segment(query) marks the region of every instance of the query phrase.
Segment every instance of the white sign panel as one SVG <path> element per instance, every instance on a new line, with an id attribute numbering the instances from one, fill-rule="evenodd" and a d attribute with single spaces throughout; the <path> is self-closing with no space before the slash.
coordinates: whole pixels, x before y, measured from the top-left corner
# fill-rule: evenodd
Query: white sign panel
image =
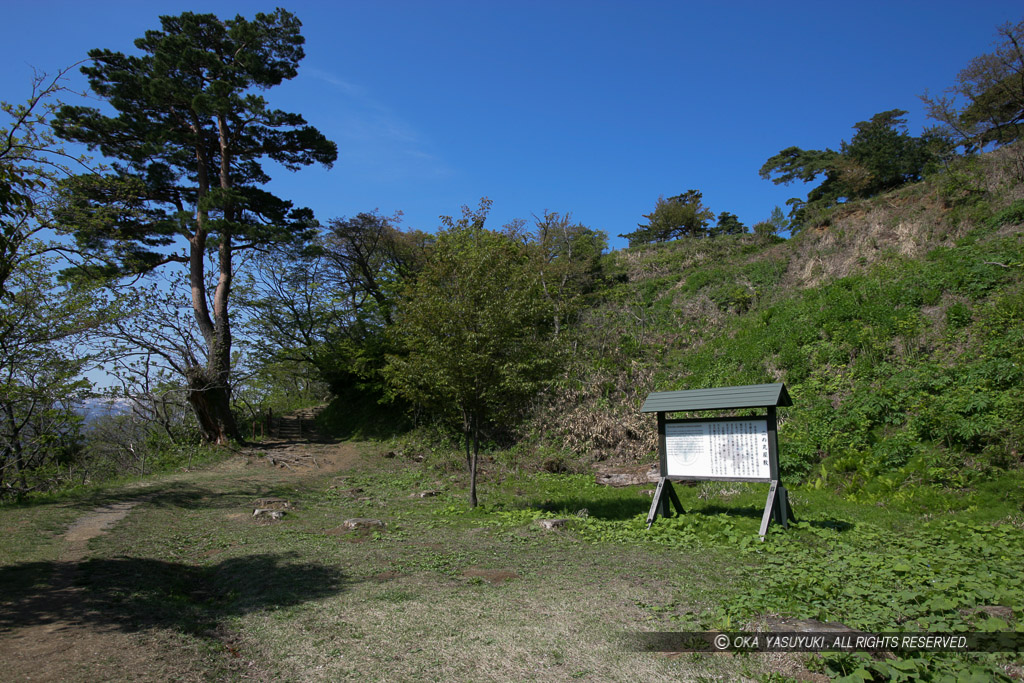
<path id="1" fill-rule="evenodd" d="M 665 423 L 667 465 L 666 476 L 673 477 L 706 478 L 771 479 L 768 442 L 767 420 L 762 419 L 699 422 Z"/>

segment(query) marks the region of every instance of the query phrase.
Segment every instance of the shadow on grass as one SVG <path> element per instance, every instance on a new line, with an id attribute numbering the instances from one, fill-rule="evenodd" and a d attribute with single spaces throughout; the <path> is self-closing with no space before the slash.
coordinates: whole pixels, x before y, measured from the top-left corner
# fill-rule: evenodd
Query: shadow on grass
<path id="1" fill-rule="evenodd" d="M 627 499 L 595 500 L 582 497 L 570 497 L 543 501 L 539 503 L 528 504 L 529 508 L 557 514 L 573 515 L 584 508 L 590 517 L 611 521 L 623 521 L 649 512 L 651 504 L 650 499 Z M 759 523 L 763 516 L 764 508 L 750 505 L 712 505 L 696 506 L 691 503 L 688 507 L 684 504 L 685 514 L 696 518 L 723 515 L 730 517 L 741 517 L 755 520 Z M 838 520 L 801 520 L 798 516 L 796 521 L 807 521 L 811 527 L 831 529 L 841 533 L 854 529 L 854 523 Z M 673 517 L 677 514 L 673 506 Z"/>
<path id="2" fill-rule="evenodd" d="M 686 511 L 710 516 L 715 515 L 722 515 L 755 518 L 760 521 L 764 511 L 764 507 L 746 506 L 710 505 L 706 506 L 692 506 Z"/>
<path id="3" fill-rule="evenodd" d="M 0 605 L 0 630 L 58 622 L 116 628 L 128 632 L 159 628 L 168 628 L 199 636 L 209 636 L 224 620 L 260 610 L 284 608 L 342 592 L 347 584 L 346 576 L 335 567 L 295 561 L 296 554 L 262 554 L 223 560 L 220 564 L 203 567 L 159 560 L 127 557 L 85 560 L 75 566 L 57 562 L 24 563 L 0 568 L 0 586 L 25 585 L 27 577 L 54 577 L 53 585 L 32 588 Z"/>
<path id="4" fill-rule="evenodd" d="M 357 381 L 334 384 L 335 397 L 316 419 L 317 429 L 322 433 L 340 440 L 385 440 L 405 433 L 414 426 L 405 416 L 407 411 L 402 403 L 383 402 L 383 395 L 368 389 L 362 390 L 358 388 L 361 382 Z"/>
<path id="5" fill-rule="evenodd" d="M 115 487 L 108 489 L 100 488 L 93 490 L 72 490 L 56 493 L 50 496 L 41 496 L 21 501 L 9 501 L 0 506 L 0 511 L 7 509 L 20 509 L 51 505 L 85 510 L 105 505 L 142 499 L 153 505 L 171 507 L 228 507 L 237 503 L 239 497 L 268 495 L 267 491 L 262 491 L 259 482 L 233 482 L 231 490 L 218 490 L 184 482 L 155 480 L 147 483 Z"/>
<path id="6" fill-rule="evenodd" d="M 572 515 L 581 510 L 586 510 L 589 516 L 600 519 L 621 521 L 632 518 L 641 513 L 646 514 L 649 510 L 651 504 L 650 499 L 637 498 L 633 499 L 620 499 L 598 500 L 581 497 L 568 497 L 555 500 L 547 500 L 529 505 L 530 508 L 558 514 L 567 514 Z"/>
<path id="7" fill-rule="evenodd" d="M 723 514 L 729 516 L 736 516 L 753 518 L 761 521 L 764 511 L 764 507 L 748 506 L 709 505 L 711 506 L 693 507 L 686 511 L 710 516 Z M 806 521 L 811 527 L 832 529 L 838 532 L 844 532 L 854 529 L 854 524 L 846 521 L 830 519 L 824 520 L 808 520 L 802 519 L 794 512 L 796 519 L 790 521 L 791 524 Z"/>
<path id="8" fill-rule="evenodd" d="M 832 529 L 840 533 L 852 530 L 855 525 L 849 522 L 838 520 L 806 520 L 810 526 L 818 528 Z"/>
<path id="9" fill-rule="evenodd" d="M 274 487 L 264 482 L 232 482 L 229 486 L 214 488 L 183 482 L 158 482 L 151 486 L 94 493 L 89 495 L 82 495 L 64 504 L 76 509 L 89 510 L 99 506 L 116 503 L 141 500 L 148 506 L 161 508 L 208 509 L 223 509 L 245 507 L 253 500 L 257 498 L 277 495 Z"/>

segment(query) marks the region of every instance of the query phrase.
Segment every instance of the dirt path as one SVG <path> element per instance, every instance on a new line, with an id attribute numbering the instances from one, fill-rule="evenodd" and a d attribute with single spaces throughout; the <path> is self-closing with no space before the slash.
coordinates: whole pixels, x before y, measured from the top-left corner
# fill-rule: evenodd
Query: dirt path
<path id="1" fill-rule="evenodd" d="M 72 524 L 63 536 L 60 557 L 47 585 L 23 601 L 15 619 L 30 624 L 0 638 L 0 657 L 4 670 L 2 676 L 7 680 L 66 681 L 91 677 L 116 679 L 128 674 L 120 664 L 112 671 L 105 662 L 110 652 L 126 653 L 132 650 L 127 636 L 113 628 L 100 628 L 74 617 L 83 614 L 83 588 L 74 585 L 80 561 L 86 557 L 88 542 L 111 528 L 144 500 L 139 499 L 95 508 Z"/>
<path id="2" fill-rule="evenodd" d="M 96 508 L 72 524 L 63 536 L 65 543 L 61 553 L 61 562 L 74 563 L 80 560 L 86 555 L 88 541 L 105 532 L 127 516 L 131 509 L 143 502 L 143 498 L 135 500 L 102 506 Z"/>
<path id="3" fill-rule="evenodd" d="M 143 493 L 133 500 L 96 507 L 73 522 L 61 537 L 59 561 L 39 571 L 52 570 L 48 580 L 44 580 L 28 595 L 21 597 L 6 616 L 7 629 L 0 623 L 0 680 L 14 681 L 183 680 L 204 679 L 202 666 L 176 660 L 172 653 L 153 651 L 144 634 L 128 632 L 91 614 L 98 607 L 87 599 L 88 587 L 76 585 L 81 563 L 89 560 L 88 541 L 112 530 L 139 505 L 144 505 L 152 496 Z M 305 437 L 276 438 L 243 450 L 241 456 L 214 468 L 228 478 L 243 468 L 251 473 L 253 466 L 266 468 L 268 477 L 315 476 L 350 467 L 359 457 L 358 449 L 350 444 L 334 444 L 318 438 L 307 429 Z M 250 671 L 246 678 L 261 678 L 258 672 Z"/>

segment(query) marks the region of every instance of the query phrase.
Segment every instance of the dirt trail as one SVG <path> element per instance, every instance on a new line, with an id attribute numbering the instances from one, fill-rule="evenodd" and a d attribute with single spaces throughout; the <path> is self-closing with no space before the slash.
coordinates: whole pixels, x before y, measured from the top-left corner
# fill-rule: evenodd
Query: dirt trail
<path id="1" fill-rule="evenodd" d="M 88 541 L 110 531 L 136 507 L 145 504 L 150 496 L 143 494 L 134 499 L 97 507 L 77 519 L 62 536 L 59 558 L 48 580 L 18 602 L 10 622 L 26 625 L 0 630 L 0 679 L 7 681 L 34 681 L 165 680 L 169 677 L 181 680 L 201 679 L 203 674 L 186 663 L 169 661 L 168 653 L 158 653 L 145 646 L 145 638 L 90 619 L 85 593 L 89 588 L 76 585 L 80 563 L 88 558 Z M 333 444 L 320 439 L 307 429 L 304 437 L 275 438 L 243 451 L 240 457 L 216 467 L 229 477 L 240 467 L 264 466 L 269 476 L 317 475 L 349 467 L 359 458 L 358 449 L 350 444 Z"/>
<path id="2" fill-rule="evenodd" d="M 117 503 L 98 507 L 79 519 L 71 525 L 63 536 L 65 544 L 61 554 L 61 562 L 76 562 L 86 555 L 88 541 L 98 536 L 108 530 L 127 516 L 131 509 L 143 502 L 144 498 L 131 501 Z"/>
<path id="3" fill-rule="evenodd" d="M 130 675 L 119 665 L 112 671 L 105 662 L 108 652 L 131 652 L 128 636 L 112 628 L 101 628 L 93 624 L 85 624 L 67 615 L 82 614 L 82 588 L 74 585 L 80 561 L 86 557 L 88 542 L 111 528 L 144 500 L 140 499 L 98 507 L 76 520 L 63 535 L 59 562 L 46 585 L 22 603 L 20 610 L 28 622 L 36 622 L 0 637 L 0 659 L 4 668 L 3 677 L 8 680 L 67 681 L 92 677 L 114 679 Z"/>

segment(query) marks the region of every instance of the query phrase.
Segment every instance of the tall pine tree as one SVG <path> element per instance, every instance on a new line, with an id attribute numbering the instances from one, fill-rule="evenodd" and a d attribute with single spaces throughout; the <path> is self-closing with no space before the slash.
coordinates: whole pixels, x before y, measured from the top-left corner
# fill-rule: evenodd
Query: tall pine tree
<path id="1" fill-rule="evenodd" d="M 306 240 L 313 224 L 312 214 L 260 188 L 269 180 L 260 163 L 268 158 L 291 170 L 315 163 L 330 166 L 337 157 L 336 146 L 299 115 L 270 108 L 259 93 L 295 76 L 304 52 L 299 19 L 280 8 L 273 13 L 222 20 L 213 15 L 188 13 L 160 18 L 162 29 L 150 31 L 134 42 L 141 54 L 131 55 L 105 50 L 90 51 L 91 64 L 82 68 L 93 91 L 117 113 L 113 117 L 89 107 L 62 107 L 53 126 L 61 138 L 85 143 L 114 162 L 109 175 L 80 175 L 67 184 L 68 200 L 62 218 L 81 248 L 103 259 L 95 274 L 113 278 L 146 274 L 164 266 L 180 266 L 191 290 L 191 306 L 204 346 L 185 360 L 189 399 L 207 441 L 221 443 L 238 435 L 230 410 L 232 336 L 229 309 L 235 254 L 249 247 Z M 217 264 L 216 282 L 206 274 L 208 259 Z"/>

